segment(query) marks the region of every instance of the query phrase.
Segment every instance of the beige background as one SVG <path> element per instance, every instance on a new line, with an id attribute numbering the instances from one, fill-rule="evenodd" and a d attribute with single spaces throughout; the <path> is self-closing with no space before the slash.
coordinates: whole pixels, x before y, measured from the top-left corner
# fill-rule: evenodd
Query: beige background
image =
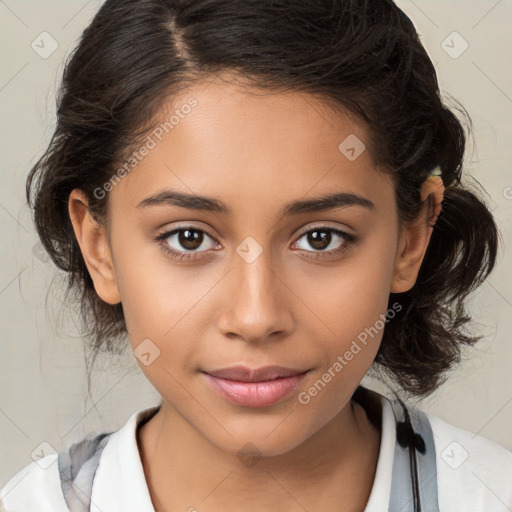
<path id="1" fill-rule="evenodd" d="M 0 3 L 1 52 L 0 91 L 3 166 L 0 175 L 0 223 L 2 227 L 0 281 L 0 314 L 2 329 L 0 368 L 0 485 L 32 460 L 35 453 L 51 453 L 97 429 L 112 430 L 119 428 L 133 411 L 156 404 L 159 397 L 141 374 L 131 352 L 119 361 L 107 359 L 101 361 L 93 377 L 93 403 L 86 399 L 83 353 L 72 310 L 64 309 L 61 314 L 62 277 L 49 262 L 37 255 L 37 239 L 24 198 L 24 184 L 27 173 L 50 139 L 55 118 L 54 96 L 63 68 L 63 62 L 81 33 L 101 4 L 98 0 L 34 1 L 6 0 Z M 504 238 L 504 249 L 498 267 L 471 301 L 477 330 L 485 337 L 476 349 L 467 352 L 465 362 L 433 396 L 421 403 L 421 407 L 453 424 L 484 436 L 512 450 L 512 276 L 511 268 L 512 210 L 512 130 L 510 120 L 512 112 L 511 34 L 512 0 L 491 1 L 403 0 L 397 3 L 412 18 L 438 71 L 442 91 L 449 93 L 466 107 L 473 119 L 476 145 L 469 143 L 466 167 L 486 189 Z M 43 60 L 30 45 L 43 32 L 48 32 L 59 44 L 53 55 Z M 448 41 L 453 56 L 463 48 L 463 41 L 454 30 L 470 45 L 455 59 L 442 48 L 443 41 Z M 53 281 L 52 292 L 46 292 Z"/>

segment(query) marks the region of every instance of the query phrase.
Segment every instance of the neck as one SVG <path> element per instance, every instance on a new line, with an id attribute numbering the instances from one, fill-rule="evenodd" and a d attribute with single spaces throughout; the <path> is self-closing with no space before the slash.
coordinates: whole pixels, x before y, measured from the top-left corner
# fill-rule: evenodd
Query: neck
<path id="1" fill-rule="evenodd" d="M 177 413 L 170 405 L 164 402 L 156 414 L 138 429 L 137 439 L 148 486 L 156 512 L 175 510 L 221 510 L 268 511 L 280 508 L 286 510 L 329 510 L 362 511 L 367 503 L 374 480 L 380 444 L 380 432 L 369 420 L 365 409 L 352 399 L 337 415 L 303 443 L 283 454 L 270 457 L 245 457 L 223 451 L 206 439 Z"/>

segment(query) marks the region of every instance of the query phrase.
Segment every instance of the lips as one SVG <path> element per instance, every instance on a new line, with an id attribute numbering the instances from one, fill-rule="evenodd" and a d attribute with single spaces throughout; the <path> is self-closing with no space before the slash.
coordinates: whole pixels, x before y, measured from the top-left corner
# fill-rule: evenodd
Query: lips
<path id="1" fill-rule="evenodd" d="M 270 366 L 259 368 L 250 368 L 243 366 L 234 366 L 232 367 L 204 372 L 215 377 L 230 380 L 241 382 L 260 382 L 271 381 L 280 378 L 303 374 L 309 370 L 304 370 L 279 366 Z"/>
<path id="2" fill-rule="evenodd" d="M 221 397 L 238 406 L 247 407 L 264 407 L 276 404 L 295 391 L 299 386 L 302 380 L 310 370 L 304 370 L 279 366 L 269 366 L 261 368 L 250 368 L 242 366 L 233 367 L 203 372 L 210 387 Z"/>

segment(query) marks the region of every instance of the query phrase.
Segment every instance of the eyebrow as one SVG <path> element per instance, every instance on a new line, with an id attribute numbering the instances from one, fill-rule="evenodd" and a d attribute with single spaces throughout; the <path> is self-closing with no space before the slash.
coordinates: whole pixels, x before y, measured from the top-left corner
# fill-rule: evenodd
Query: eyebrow
<path id="1" fill-rule="evenodd" d="M 375 204 L 368 199 L 350 192 L 339 192 L 324 195 L 316 198 L 305 200 L 299 200 L 286 204 L 281 211 L 281 216 L 287 216 L 353 206 L 361 206 L 372 210 L 376 209 Z M 172 190 L 164 190 L 148 197 L 141 201 L 136 208 L 142 208 L 161 205 L 176 206 L 192 210 L 208 211 L 216 213 L 229 215 L 231 212 L 230 208 L 220 200 L 210 197 L 200 196 Z"/>

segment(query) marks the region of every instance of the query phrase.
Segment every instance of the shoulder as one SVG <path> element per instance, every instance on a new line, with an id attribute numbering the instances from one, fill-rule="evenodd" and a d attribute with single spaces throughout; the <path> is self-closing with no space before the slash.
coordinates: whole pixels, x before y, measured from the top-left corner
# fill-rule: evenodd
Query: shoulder
<path id="1" fill-rule="evenodd" d="M 436 416 L 425 412 L 432 429 L 436 451 L 439 502 L 440 510 L 463 510 L 467 512 L 509 512 L 512 508 L 512 452 L 500 445 L 479 435 L 451 424 Z"/>
<path id="2" fill-rule="evenodd" d="M 0 491 L 0 512 L 21 512 L 36 510 L 40 512 L 69 512 L 70 507 L 74 510 L 89 510 L 89 501 L 85 492 L 92 482 L 97 460 L 101 453 L 100 449 L 108 440 L 109 433 L 92 434 L 73 444 L 68 448 L 58 453 L 53 453 L 30 463 L 15 474 Z M 79 490 L 75 491 L 75 485 Z"/>
<path id="3" fill-rule="evenodd" d="M 114 432 L 92 433 L 58 453 L 53 453 L 30 463 L 12 476 L 0 490 L 0 512 L 70 512 L 70 510 L 88 510 L 91 486 L 101 459 L 102 460 L 103 449 L 112 444 L 109 451 L 114 452 L 110 459 L 117 460 L 116 448 L 124 453 L 128 447 L 136 454 L 135 429 L 138 423 L 148 418 L 157 411 L 157 406 L 135 412 L 121 428 Z M 105 494 L 111 495 L 112 478 L 108 475 L 104 480 Z M 80 491 L 89 489 L 89 494 Z M 107 457 L 104 465 L 110 462 Z M 134 457 L 128 461 L 133 463 Z"/>
<path id="4" fill-rule="evenodd" d="M 36 510 L 43 512 L 69 512 L 63 495 L 58 465 L 58 453 L 53 453 L 29 464 L 13 475 L 0 491 L 0 512 L 18 512 Z"/>

